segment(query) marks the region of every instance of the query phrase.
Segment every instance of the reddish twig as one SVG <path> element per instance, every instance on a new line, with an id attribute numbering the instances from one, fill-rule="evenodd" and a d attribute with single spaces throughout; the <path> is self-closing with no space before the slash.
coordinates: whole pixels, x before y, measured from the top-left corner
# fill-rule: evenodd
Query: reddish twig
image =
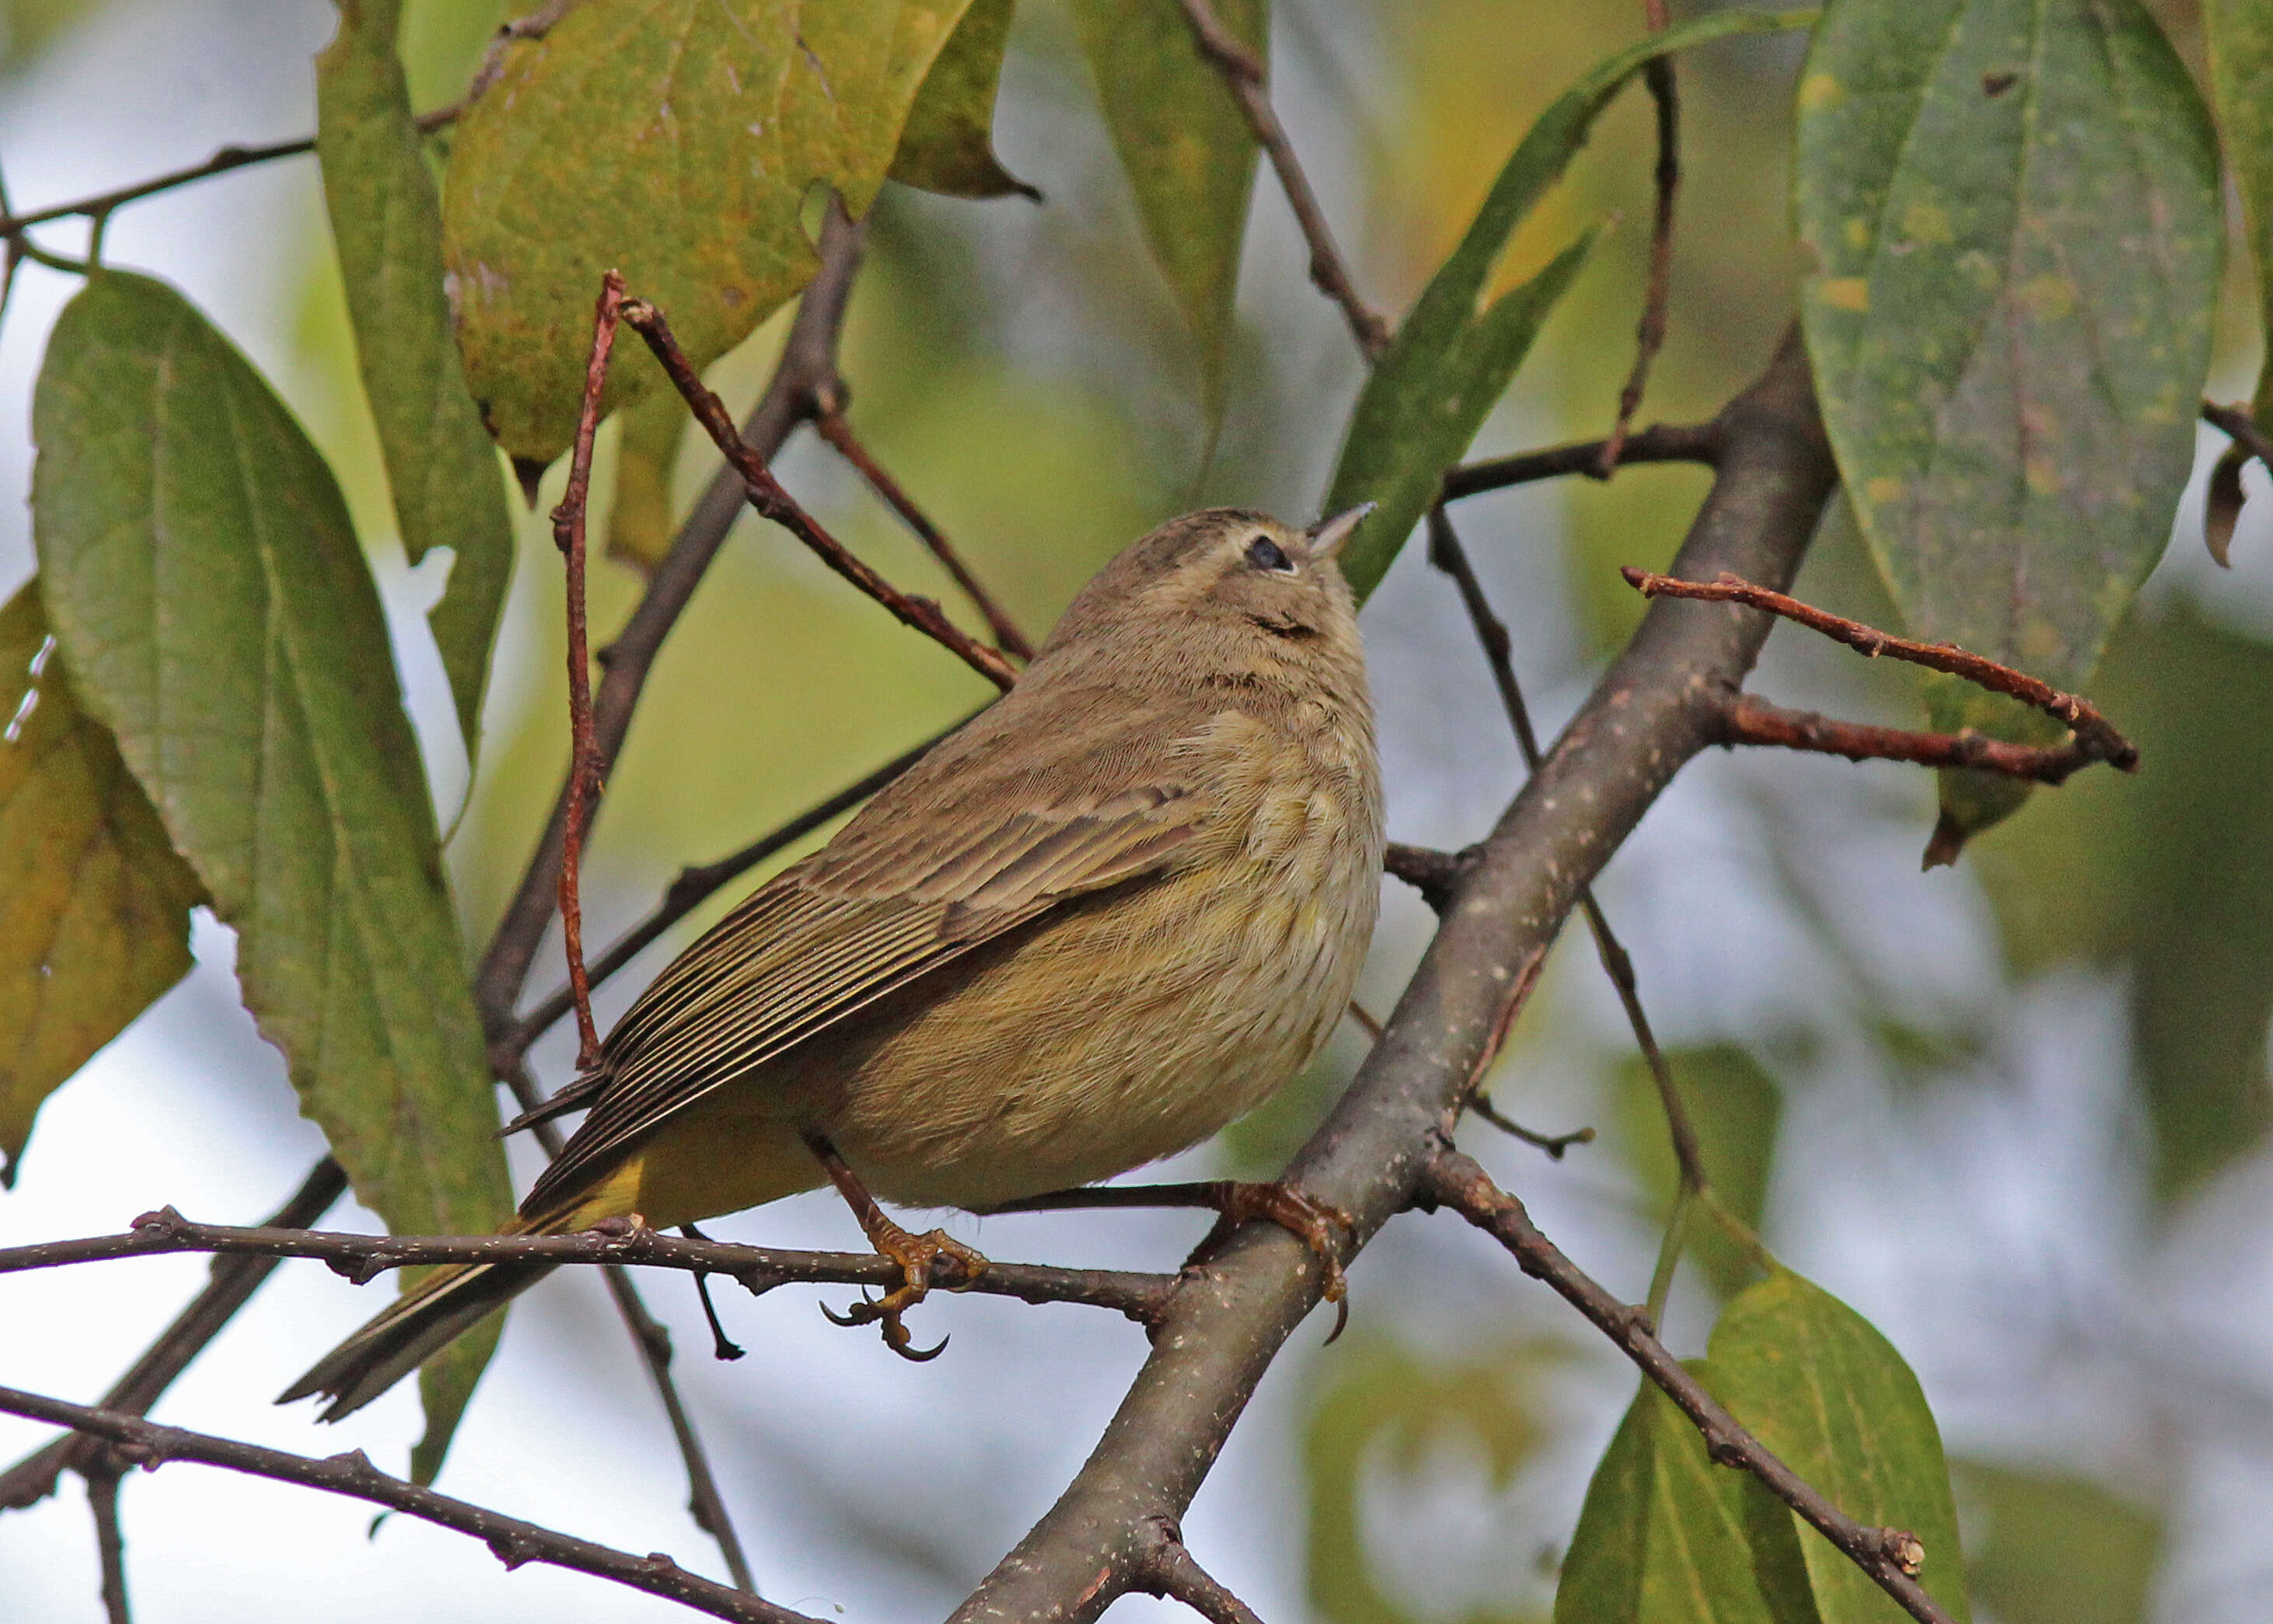
<path id="1" fill-rule="evenodd" d="M 2055 689 L 2035 677 L 1949 643 L 1927 643 L 1897 636 L 1812 606 L 1786 594 L 1760 587 L 1724 570 L 1710 583 L 1690 582 L 1625 566 L 1620 574 L 1646 597 L 1668 596 L 1707 601 L 1739 603 L 1793 620 L 1872 658 L 1886 656 L 1959 677 L 1985 689 L 2011 696 L 2061 721 L 2092 756 L 2128 772 L 2137 770 L 2139 752 L 2087 700 Z"/>
<path id="2" fill-rule="evenodd" d="M 1886 758 L 1934 768 L 1969 768 L 2056 786 L 2082 767 L 2104 758 L 2077 737 L 2058 746 L 2029 746 L 1998 740 L 1969 731 L 1954 735 L 1899 729 L 1834 719 L 1816 713 L 1788 710 L 1745 693 L 1730 698 L 1722 714 L 1722 743 L 1729 746 L 1764 746 L 1838 755 L 1853 761 Z"/>
<path id="3" fill-rule="evenodd" d="M 567 966 L 580 1034 L 578 1070 L 589 1071 L 599 1063 L 600 1045 L 590 1007 L 589 987 L 582 951 L 580 882 L 581 844 L 594 804 L 604 787 L 604 761 L 595 734 L 586 615 L 586 515 L 594 441 L 625 285 L 619 271 L 606 271 L 596 304 L 582 401 L 566 491 L 551 515 L 556 544 L 565 558 L 566 579 L 567 665 L 572 742 L 564 847 L 559 882 L 559 897 Z"/>
<path id="4" fill-rule="evenodd" d="M 833 402 L 826 403 L 814 423 L 816 431 L 864 479 L 924 543 L 986 621 L 1000 650 L 1024 663 L 1034 658 L 1034 647 L 973 574 L 941 530 L 927 516 L 907 492 L 874 458 L 855 434 L 841 407 Z"/>
<path id="5" fill-rule="evenodd" d="M 1951 1624 L 1951 1620 L 1914 1577 L 1927 1555 L 1915 1536 L 1900 1530 L 1864 1526 L 1840 1510 L 1746 1431 L 1657 1339 L 1646 1314 L 1615 1297 L 1574 1264 L 1533 1224 L 1519 1199 L 1497 1186 L 1478 1163 L 1448 1147 L 1438 1152 L 1422 1185 L 1421 1198 L 1428 1206 L 1449 1208 L 1502 1243 L 1526 1274 L 1548 1284 L 1609 1338 L 1698 1427 L 1712 1461 L 1748 1471 L 1849 1559 L 1921 1624 Z"/>
<path id="6" fill-rule="evenodd" d="M 1387 346 L 1390 335 L 1385 320 L 1368 305 L 1358 292 L 1314 192 L 1294 152 L 1290 139 L 1271 102 L 1264 64 L 1220 21 L 1207 0 L 1181 0 L 1200 51 L 1223 72 L 1254 136 L 1273 166 L 1309 251 L 1309 274 L 1315 285 L 1340 308 L 1361 350 L 1371 360 Z"/>
<path id="7" fill-rule="evenodd" d="M 193 1462 L 366 1501 L 478 1538 L 510 1569 L 533 1561 L 594 1575 L 720 1618 L 751 1624 L 816 1624 L 806 1616 L 681 1568 L 667 1553 L 633 1554 L 499 1513 L 394 1477 L 374 1467 L 359 1449 L 320 1460 L 154 1423 L 134 1416 L 0 1387 L 0 1411 L 107 1440 L 118 1456 L 151 1470 L 176 1461 Z"/>
<path id="8" fill-rule="evenodd" d="M 951 622 L 931 599 L 898 591 L 830 535 L 780 485 L 761 457 L 745 444 L 720 400 L 703 383 L 673 338 L 664 314 L 645 300 L 633 298 L 620 305 L 620 319 L 641 334 L 701 425 L 743 480 L 747 501 L 761 515 L 790 530 L 835 571 L 885 607 L 904 624 L 933 638 L 1005 691 L 1016 681 L 1016 671 L 1000 653 L 976 642 Z"/>
<path id="9" fill-rule="evenodd" d="M 1579 442 L 1453 468 L 1444 479 L 1440 499 L 1448 501 L 1527 483 L 1574 474 L 1599 479 L 1609 477 L 1604 456 L 1611 443 L 1608 440 Z M 1642 463 L 1691 462 L 1713 467 L 1720 458 L 1722 433 L 1719 423 L 1696 425 L 1658 425 L 1624 438 L 1616 448 L 1615 466 Z"/>
<path id="10" fill-rule="evenodd" d="M 1640 404 L 1650 372 L 1666 338 L 1677 202 L 1681 177 L 1678 146 L 1679 104 L 1674 66 L 1669 59 L 1662 56 L 1647 64 L 1643 76 L 1656 112 L 1657 160 L 1654 171 L 1655 200 L 1644 305 L 1638 326 L 1636 357 L 1621 393 L 1612 432 L 1603 443 L 1595 471 L 1605 478 L 1618 466 L 1631 423 Z M 1666 25 L 1665 0 L 1648 0 L 1649 27 L 1652 34 L 1662 33 Z"/>

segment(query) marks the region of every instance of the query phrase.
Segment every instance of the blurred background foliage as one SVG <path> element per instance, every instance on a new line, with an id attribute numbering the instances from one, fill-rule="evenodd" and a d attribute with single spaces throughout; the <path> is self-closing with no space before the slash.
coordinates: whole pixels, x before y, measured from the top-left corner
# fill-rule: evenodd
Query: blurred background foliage
<path id="1" fill-rule="evenodd" d="M 2273 998 L 2273 557 L 2262 500 L 2246 512 L 2230 576 L 2207 566 L 2190 498 L 2171 556 L 2117 637 L 2092 695 L 2142 747 L 2139 777 L 2089 771 L 1979 839 L 1955 873 L 1916 874 L 1933 804 L 1924 775 L 1808 760 L 1714 759 L 1690 773 L 1611 869 L 1603 897 L 1633 950 L 1723 1195 L 1788 1259 L 1872 1315 L 1920 1372 L 1959 1473 L 1977 1613 L 2013 1624 L 2266 1617 L 2262 1528 L 2273 1492 L 2273 1340 L 2224 1327 L 2273 1304 L 2268 1029 Z M 963 203 L 886 188 L 844 347 L 853 423 L 1034 635 L 1113 550 L 1174 510 L 1223 499 L 1309 516 L 1361 368 L 1266 177 L 1255 204 L 1214 425 L 1202 356 L 1145 250 L 1069 7 L 1027 0 L 1005 70 L 997 148 L 1047 199 Z M 1633 1387 L 1624 1366 L 1460 1237 L 1405 1223 L 1365 1255 L 1346 1344 L 1289 1361 L 1242 1436 L 1269 1501 L 1209 1512 L 1253 1547 L 1218 1568 L 1268 1616 L 1387 1624 L 1542 1619 L 1586 1477 Z M 851 595 L 784 536 L 746 521 L 672 638 L 615 777 L 586 884 L 590 936 L 630 921 L 679 867 L 735 846 L 975 705 L 984 684 Z M 1399 312 L 1449 250 L 1511 146 L 1557 92 L 1643 26 L 1632 0 L 1279 0 L 1272 48 L 1279 102 L 1375 304 Z M 1787 206 L 1797 37 L 1728 41 L 1683 59 L 1684 182 L 1669 334 L 1641 420 L 1703 418 L 1756 371 L 1789 317 L 1800 268 Z M 1542 1130 L 1602 1129 L 1559 1163 L 1464 1131 L 1581 1261 L 1639 1299 L 1672 1184 L 1655 1105 L 1583 937 L 1561 947 L 1494 1083 L 1500 1107 Z M 1459 515 L 1547 723 L 1560 718 L 1641 612 L 1615 567 L 1668 560 L 1707 480 L 1697 468 L 1647 469 L 1474 500 Z M 309 179 L 263 197 L 259 252 L 290 297 L 263 333 L 223 310 L 330 457 L 381 576 L 446 823 L 466 791 L 436 664 L 408 633 L 437 584 L 403 570 L 316 192 Z M 1482 455 L 1603 432 L 1630 360 L 1647 252 L 1652 124 L 1631 92 L 1507 259 L 1511 282 L 1591 223 L 1612 227 L 1478 445 Z M 1455 846 L 1478 836 L 1519 778 L 1513 750 L 1446 590 L 1409 554 L 1368 611 L 1396 837 Z M 526 517 L 481 762 L 448 854 L 470 938 L 486 935 L 564 770 L 559 570 L 541 523 Z M 749 1446 L 835 1515 L 820 1538 L 891 1576 L 874 1592 L 926 1607 L 976 1576 L 1031 1513 L 984 1487 L 993 1466 L 943 1449 L 938 1476 L 904 1497 L 797 1450 L 783 1426 L 731 1420 L 721 1450 Z M 88 60 L 196 85 L 227 116 L 247 70 L 220 52 L 251 37 L 217 0 L 10 0 L 0 11 L 0 104 L 64 117 L 42 85 Z M 1917 714 L 1913 680 L 1784 632 L 1756 686 L 1784 703 L 1892 723 Z M 896 583 L 956 600 L 926 553 L 809 438 L 783 459 L 788 483 Z M 418 106 L 455 99 L 506 4 L 410 0 L 403 43 Z M 1347 1026 L 1307 1077 L 1204 1156 L 1273 1169 L 1320 1118 L 1363 1049 Z M 1798 588 L 1826 606 L 1886 624 L 1893 613 L 1849 524 L 1833 516 Z M 1690 1352 L 1742 1268 L 1707 1244 L 1684 1274 L 1668 1324 Z M 1363 1001 L 1385 1014 L 1427 925 L 1393 886 Z M 2222 314 L 2214 397 L 2246 395 L 2261 340 L 2238 281 Z M 783 334 L 776 319 L 715 370 L 731 407 L 752 401 Z M 19 207 L 139 177 L 148 166 L 8 176 Z M 320 44 L 330 18 L 319 0 L 260 0 L 259 26 Z M 720 897 L 603 993 L 603 1019 L 732 897 Z M 311 128 L 311 101 L 245 103 L 244 139 Z M 29 573 L 28 530 L 16 501 L 0 508 L 0 591 Z M 594 626 L 620 621 L 640 582 L 622 565 L 595 572 Z M 112 257 L 170 274 L 169 240 L 114 224 Z M 2202 56 L 2193 0 L 2157 7 L 2190 64 Z M 709 469 L 687 455 L 671 494 L 681 513 Z M 23 396 L 37 350 L 24 342 L 0 386 Z M 519 1616 L 506 1581 L 464 1616 Z M 568 1053 L 558 1034 L 535 1060 L 557 1082 Z M 34 1553 L 8 1518 L 0 1553 Z"/>

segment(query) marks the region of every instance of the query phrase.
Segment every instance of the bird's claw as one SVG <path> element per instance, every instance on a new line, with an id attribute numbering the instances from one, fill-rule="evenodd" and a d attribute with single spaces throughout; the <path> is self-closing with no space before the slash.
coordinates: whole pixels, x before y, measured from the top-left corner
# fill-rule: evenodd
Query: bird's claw
<path id="1" fill-rule="evenodd" d="M 1322 1297 L 1337 1306 L 1337 1322 L 1327 1342 L 1336 1340 L 1347 1325 L 1348 1314 L 1347 1282 L 1332 1228 L 1354 1237 L 1357 1224 L 1345 1210 L 1280 1184 L 1226 1181 L 1218 1187 L 1217 1208 L 1227 1228 L 1259 1219 L 1274 1222 L 1301 1239 L 1318 1259 L 1323 1269 Z"/>
<path id="2" fill-rule="evenodd" d="M 864 1290 L 861 1301 L 851 1306 L 841 1315 L 821 1304 L 822 1313 L 834 1323 L 846 1327 L 877 1323 L 887 1348 L 911 1362 L 927 1362 L 945 1351 L 948 1338 L 928 1350 L 916 1349 L 903 1320 L 904 1312 L 924 1300 L 933 1285 L 932 1276 L 938 1259 L 949 1259 L 956 1277 L 940 1283 L 951 1290 L 967 1290 L 989 1265 L 986 1257 L 938 1229 L 919 1236 L 888 1222 L 869 1237 L 878 1252 L 900 1266 L 903 1282 L 881 1297 L 872 1297 Z"/>

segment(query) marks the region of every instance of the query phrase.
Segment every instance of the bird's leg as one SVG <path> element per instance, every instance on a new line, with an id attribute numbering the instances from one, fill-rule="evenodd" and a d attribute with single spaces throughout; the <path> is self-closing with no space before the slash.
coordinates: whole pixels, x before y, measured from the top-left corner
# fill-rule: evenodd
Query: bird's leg
<path id="1" fill-rule="evenodd" d="M 709 1274 L 696 1271 L 694 1278 L 700 1301 L 714 1341 L 714 1357 L 720 1361 L 734 1361 L 744 1357 L 746 1350 L 728 1338 L 712 1300 L 708 1285 Z M 707 1242 L 709 1238 L 692 1223 L 680 1226 L 682 1235 Z"/>
<path id="2" fill-rule="evenodd" d="M 1204 1251 L 1219 1235 L 1257 1218 L 1275 1222 L 1304 1242 L 1324 1267 L 1323 1297 L 1339 1305 L 1346 1302 L 1346 1285 L 1334 1229 L 1354 1235 L 1355 1225 L 1347 1212 L 1280 1184 L 1219 1180 L 1182 1184 L 1076 1188 L 1010 1201 L 986 1209 L 990 1214 L 1082 1208 L 1176 1207 L 1203 1207 L 1218 1213 L 1219 1223 L 1195 1252 Z"/>
<path id="3" fill-rule="evenodd" d="M 901 1319 L 905 1310 L 923 1300 L 931 1288 L 934 1260 L 946 1256 L 960 1273 L 960 1282 L 949 1282 L 950 1289 L 966 1289 L 987 1267 L 987 1259 L 937 1229 L 919 1237 L 892 1221 L 825 1136 L 808 1131 L 803 1140 L 848 1205 L 874 1250 L 900 1265 L 904 1282 L 876 1301 L 862 1301 L 840 1317 L 823 1305 L 823 1312 L 835 1323 L 849 1326 L 880 1323 L 884 1342 L 895 1352 L 915 1362 L 927 1361 L 944 1350 L 946 1341 L 927 1350 L 916 1350 Z"/>

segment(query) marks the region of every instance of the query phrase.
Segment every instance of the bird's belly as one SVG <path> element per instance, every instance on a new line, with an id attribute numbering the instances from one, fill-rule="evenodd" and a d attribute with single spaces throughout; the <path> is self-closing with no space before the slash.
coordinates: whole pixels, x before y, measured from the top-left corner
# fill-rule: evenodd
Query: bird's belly
<path id="1" fill-rule="evenodd" d="M 983 1207 L 1103 1178 L 1192 1146 L 1251 1109 L 1291 1078 L 1323 1041 L 1345 1005 L 1363 951 L 1377 883 L 1369 873 L 1294 893 L 1223 885 L 1221 876 L 1199 871 L 1152 883 L 1142 895 L 1105 895 L 942 971 L 951 984 L 921 986 L 881 1005 L 840 1043 L 816 1043 L 788 1090 L 881 1197 L 904 1205 Z"/>

